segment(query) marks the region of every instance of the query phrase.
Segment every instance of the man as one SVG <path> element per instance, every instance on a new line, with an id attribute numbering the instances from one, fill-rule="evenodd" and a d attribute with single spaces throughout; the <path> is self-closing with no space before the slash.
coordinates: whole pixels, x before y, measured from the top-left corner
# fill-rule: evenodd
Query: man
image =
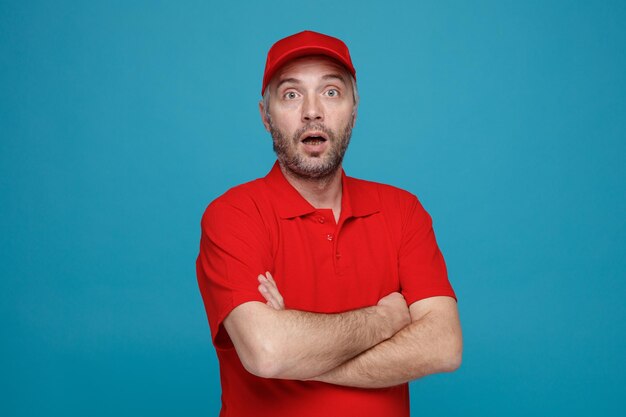
<path id="1" fill-rule="evenodd" d="M 341 166 L 356 118 L 358 101 L 354 69 L 347 47 L 341 40 L 307 30 L 276 42 L 268 53 L 259 107 L 264 126 L 272 136 L 277 162 L 266 177 L 235 187 L 211 203 L 203 216 L 200 252 L 197 262 L 198 280 L 220 366 L 223 416 L 409 416 L 408 381 L 433 373 L 454 371 L 461 363 L 462 342 L 455 295 L 448 281 L 445 264 L 434 237 L 431 220 L 416 198 L 402 189 L 347 177 Z"/>

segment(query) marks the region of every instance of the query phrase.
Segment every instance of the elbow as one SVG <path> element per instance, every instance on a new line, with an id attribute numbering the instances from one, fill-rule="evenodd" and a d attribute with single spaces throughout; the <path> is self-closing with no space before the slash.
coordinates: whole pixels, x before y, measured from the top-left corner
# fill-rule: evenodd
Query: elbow
<path id="1" fill-rule="evenodd" d="M 253 375 L 263 378 L 279 378 L 282 371 L 278 353 L 269 341 L 260 343 L 252 349 L 245 355 L 240 355 L 241 362 L 246 370 Z"/>
<path id="2" fill-rule="evenodd" d="M 250 373 L 261 378 L 278 378 L 281 371 L 285 347 L 281 337 L 272 332 L 272 324 L 275 320 L 273 311 L 265 305 L 257 306 L 257 303 L 246 303 L 233 310 L 223 323 L 230 337 L 243 368 Z"/>
<path id="3" fill-rule="evenodd" d="M 463 349 L 461 336 L 456 336 L 449 339 L 444 348 L 441 349 L 442 355 L 440 359 L 441 372 L 453 372 L 460 368 L 462 361 L 462 353 Z"/>
<path id="4" fill-rule="evenodd" d="M 255 360 L 257 361 L 245 362 L 243 364 L 245 369 L 250 373 L 258 377 L 263 378 L 278 378 L 278 372 L 276 371 L 274 363 L 270 361 L 260 360 Z"/>
<path id="5" fill-rule="evenodd" d="M 442 367 L 441 372 L 453 372 L 460 368 L 462 361 L 462 354 L 460 351 L 459 353 L 447 356 L 442 362 Z"/>
<path id="6" fill-rule="evenodd" d="M 245 369 L 250 373 L 258 377 L 269 379 L 291 379 L 304 380 L 318 376 L 321 372 L 313 373 L 308 369 L 304 369 L 298 366 L 296 362 L 289 360 L 290 356 L 286 349 L 281 349 L 270 342 L 264 342 L 263 345 L 258 347 L 252 355 L 245 359 L 242 359 L 242 363 Z"/>

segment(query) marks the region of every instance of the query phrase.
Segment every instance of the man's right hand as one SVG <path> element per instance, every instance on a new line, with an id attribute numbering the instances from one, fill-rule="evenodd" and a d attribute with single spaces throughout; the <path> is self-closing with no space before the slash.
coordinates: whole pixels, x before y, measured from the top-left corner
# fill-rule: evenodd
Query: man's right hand
<path id="1" fill-rule="evenodd" d="M 386 318 L 389 324 L 391 332 L 388 337 L 392 336 L 411 322 L 410 311 L 402 294 L 398 292 L 394 292 L 382 298 L 378 301 L 377 306 L 382 315 Z"/>

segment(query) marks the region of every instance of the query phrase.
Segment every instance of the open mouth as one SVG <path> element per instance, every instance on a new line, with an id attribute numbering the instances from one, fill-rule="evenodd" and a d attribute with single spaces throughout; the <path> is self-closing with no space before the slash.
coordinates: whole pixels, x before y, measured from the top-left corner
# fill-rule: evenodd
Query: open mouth
<path id="1" fill-rule="evenodd" d="M 323 137 L 319 136 L 309 136 L 305 138 L 301 141 L 305 144 L 310 145 L 317 145 L 322 143 L 326 141 L 327 140 Z"/>
<path id="2" fill-rule="evenodd" d="M 301 142 L 306 145 L 314 146 L 319 145 L 327 141 L 327 137 L 326 136 L 323 132 L 316 131 L 312 132 L 308 132 L 302 135 Z"/>

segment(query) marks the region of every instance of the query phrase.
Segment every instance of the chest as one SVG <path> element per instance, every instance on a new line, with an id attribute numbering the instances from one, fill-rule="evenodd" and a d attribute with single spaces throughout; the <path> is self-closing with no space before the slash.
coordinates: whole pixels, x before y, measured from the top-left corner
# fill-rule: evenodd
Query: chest
<path id="1" fill-rule="evenodd" d="M 379 213 L 363 217 L 352 217 L 338 224 L 335 221 L 331 210 L 319 210 L 307 216 L 282 220 L 279 224 L 278 236 L 274 258 L 274 275 L 287 307 L 308 311 L 321 312 L 338 312 L 373 305 L 382 297 L 394 291 L 398 291 L 400 286 L 398 274 L 398 245 L 394 238 L 384 217 Z"/>

